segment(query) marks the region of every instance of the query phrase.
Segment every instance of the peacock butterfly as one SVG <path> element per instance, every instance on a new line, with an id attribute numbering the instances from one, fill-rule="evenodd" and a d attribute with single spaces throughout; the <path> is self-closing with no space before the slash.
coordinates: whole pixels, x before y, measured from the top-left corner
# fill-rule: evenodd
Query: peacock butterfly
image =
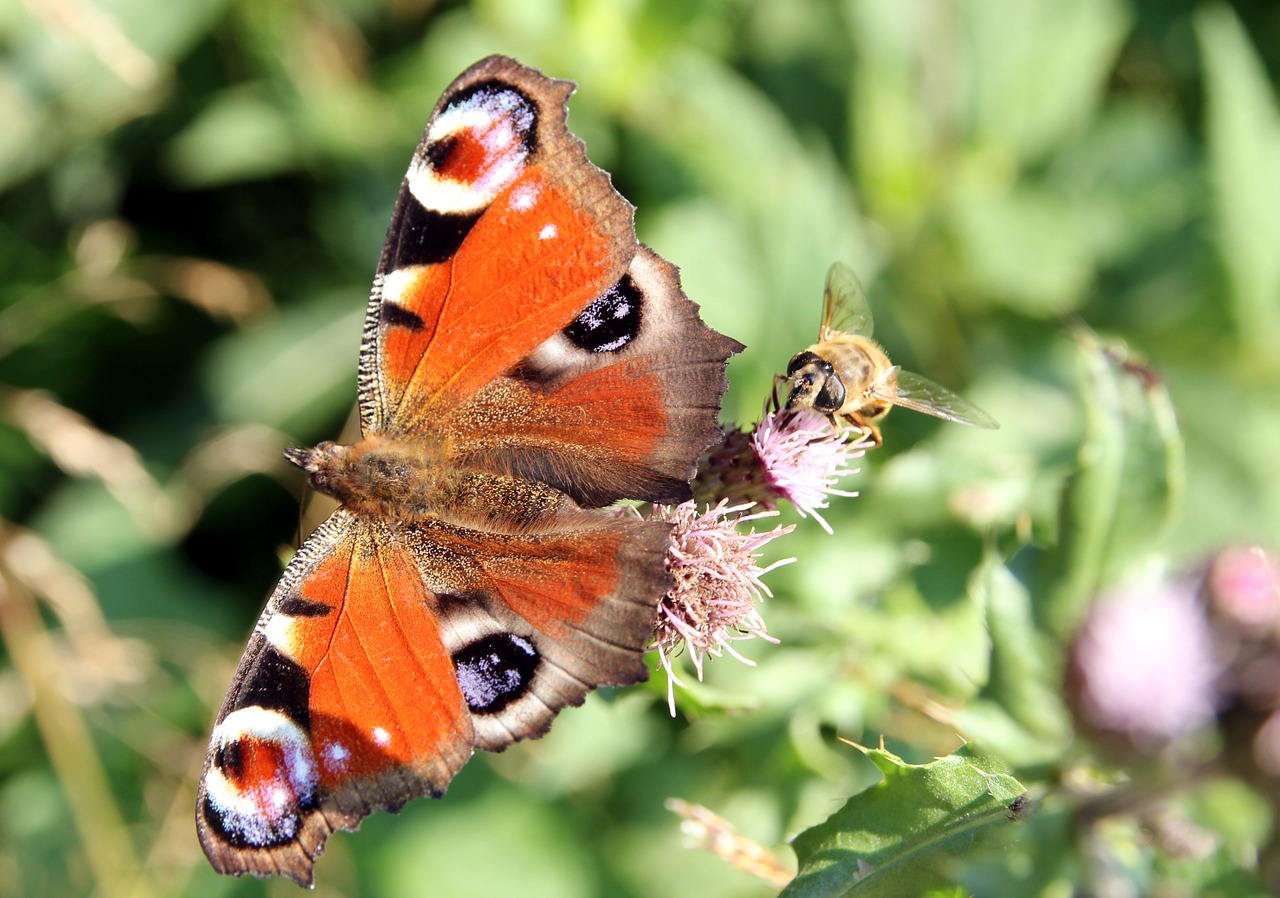
<path id="1" fill-rule="evenodd" d="M 420 795 L 439 796 L 476 747 L 491 750 L 544 734 L 560 707 L 579 704 L 593 687 L 634 683 L 647 677 L 642 655 L 658 602 L 670 585 L 664 562 L 670 526 L 604 510 L 620 498 L 672 504 L 687 499 L 697 458 L 717 436 L 727 359 L 742 346 L 706 326 L 680 287 L 675 267 L 635 240 L 633 211 L 564 123 L 573 86 L 496 55 L 476 63 L 453 82 L 435 107 L 402 184 L 375 277 L 362 336 L 358 370 L 359 442 L 286 451 L 314 487 L 342 504 L 303 544 L 288 564 L 252 635 L 214 725 L 197 797 L 197 828 L 206 856 L 223 874 L 283 875 L 308 886 L 328 835 Z"/>

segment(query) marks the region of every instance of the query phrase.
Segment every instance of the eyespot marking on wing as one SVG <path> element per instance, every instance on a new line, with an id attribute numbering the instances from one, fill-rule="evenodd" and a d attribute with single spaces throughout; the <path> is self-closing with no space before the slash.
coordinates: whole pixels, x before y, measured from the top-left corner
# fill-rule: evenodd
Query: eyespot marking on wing
<path id="1" fill-rule="evenodd" d="M 529 640 L 511 633 L 495 633 L 477 640 L 453 655 L 457 678 L 467 704 L 474 714 L 489 714 L 499 712 L 528 692 L 541 659 L 537 650 Z"/>
<path id="2" fill-rule="evenodd" d="M 628 273 L 586 307 L 583 311 L 563 332 L 574 345 L 584 350 L 597 353 L 620 351 L 637 336 L 641 327 L 643 297 Z"/>
<path id="3" fill-rule="evenodd" d="M 314 806 L 318 775 L 308 736 L 300 726 L 282 713 L 265 708 L 250 705 L 230 713 L 214 730 L 211 741 L 212 760 L 205 781 L 206 817 L 227 841 L 236 846 L 265 847 L 289 842 L 297 834 L 303 815 Z"/>
<path id="4" fill-rule="evenodd" d="M 483 210 L 522 173 L 536 146 L 537 106 L 532 100 L 512 85 L 497 80 L 481 82 L 460 92 L 437 114 L 425 136 L 426 145 L 414 159 L 407 176 L 409 191 L 425 209 L 444 214 L 473 214 Z"/>

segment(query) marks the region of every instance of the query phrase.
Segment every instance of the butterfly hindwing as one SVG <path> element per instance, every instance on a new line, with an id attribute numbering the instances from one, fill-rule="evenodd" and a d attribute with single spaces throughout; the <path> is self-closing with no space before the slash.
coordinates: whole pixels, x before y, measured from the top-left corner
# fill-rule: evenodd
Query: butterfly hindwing
<path id="1" fill-rule="evenodd" d="M 483 388 L 475 398 L 456 410 L 450 423 L 452 458 L 468 465 L 508 471 L 555 486 L 584 506 L 605 505 L 621 497 L 671 503 L 686 500 L 697 457 L 718 435 L 719 398 L 725 388 L 724 359 L 740 345 L 705 326 L 698 317 L 696 306 L 681 292 L 675 267 L 641 245 L 622 280 L 592 303 L 569 326 L 541 344 L 512 371 Z"/>
<path id="2" fill-rule="evenodd" d="M 580 515 L 543 534 L 493 534 L 436 522 L 392 528 L 339 511 L 309 538 L 287 570 L 251 639 L 214 728 L 198 802 L 197 820 L 206 852 L 221 872 L 282 873 L 305 885 L 330 831 L 354 828 L 373 810 L 395 810 L 412 796 L 440 795 L 475 747 L 498 750 L 518 739 L 541 735 L 561 707 L 580 704 L 588 691 L 602 685 L 626 685 L 646 677 L 641 651 L 651 629 L 654 597 L 669 586 L 662 564 L 668 531 L 663 524 Z"/>
<path id="3" fill-rule="evenodd" d="M 642 649 L 651 632 L 655 599 L 671 585 L 664 564 L 669 526 L 632 519 L 578 514 L 541 533 L 496 534 L 435 522 L 412 528 L 406 538 L 432 585 L 432 607 L 439 620 L 474 727 L 476 747 L 497 751 L 515 740 L 543 735 L 559 708 L 580 704 L 588 691 L 603 685 L 624 686 L 646 678 Z"/>

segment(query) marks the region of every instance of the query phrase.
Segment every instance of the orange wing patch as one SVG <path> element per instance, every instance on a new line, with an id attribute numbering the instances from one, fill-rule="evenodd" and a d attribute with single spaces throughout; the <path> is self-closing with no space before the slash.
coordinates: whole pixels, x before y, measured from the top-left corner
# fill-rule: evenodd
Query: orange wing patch
<path id="1" fill-rule="evenodd" d="M 613 267 L 612 248 L 593 226 L 592 216 L 574 205 L 563 191 L 547 183 L 544 173 L 532 169 L 482 214 L 454 257 L 440 264 L 400 270 L 383 278 L 382 301 L 412 314 L 423 326 L 386 326 L 378 354 L 388 410 L 387 427 L 398 434 L 419 432 L 445 409 L 460 404 L 538 345 L 570 323 L 584 306 L 608 286 Z"/>
<path id="2" fill-rule="evenodd" d="M 627 531 L 620 527 L 597 527 L 587 530 L 522 536 L 493 534 L 434 523 L 424 528 L 424 536 L 433 546 L 433 551 L 445 550 L 454 558 L 469 560 L 466 566 L 470 590 L 480 590 L 491 599 L 496 599 L 537 630 L 551 637 L 565 637 L 597 607 L 601 598 L 617 590 L 622 576 L 617 559 Z"/>
<path id="3" fill-rule="evenodd" d="M 324 575 L 334 582 L 344 582 L 343 610 L 327 640 L 316 647 L 318 657 L 311 673 L 311 710 L 314 718 L 313 739 L 323 781 L 331 789 L 340 778 L 373 774 L 396 764 L 411 767 L 433 790 L 440 791 L 471 753 L 471 733 L 450 657 L 442 641 L 438 622 L 429 612 L 427 593 L 413 558 L 395 538 L 378 528 L 368 528 L 347 559 L 334 558 Z"/>

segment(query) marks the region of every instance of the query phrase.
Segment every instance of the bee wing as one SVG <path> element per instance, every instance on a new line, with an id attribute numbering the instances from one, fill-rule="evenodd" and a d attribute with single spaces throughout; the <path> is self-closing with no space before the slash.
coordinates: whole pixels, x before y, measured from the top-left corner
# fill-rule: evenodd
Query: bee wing
<path id="1" fill-rule="evenodd" d="M 826 340 L 836 332 L 870 337 L 873 329 L 873 317 L 865 292 L 858 278 L 847 265 L 837 262 L 830 267 L 825 282 L 823 315 L 820 331 L 820 340 Z"/>
<path id="2" fill-rule="evenodd" d="M 882 393 L 877 398 L 885 399 L 895 405 L 957 423 L 987 429 L 999 428 L 998 422 L 983 410 L 954 392 L 921 376 L 908 371 L 897 370 L 896 389 L 891 384 L 891 379 L 873 390 Z"/>

